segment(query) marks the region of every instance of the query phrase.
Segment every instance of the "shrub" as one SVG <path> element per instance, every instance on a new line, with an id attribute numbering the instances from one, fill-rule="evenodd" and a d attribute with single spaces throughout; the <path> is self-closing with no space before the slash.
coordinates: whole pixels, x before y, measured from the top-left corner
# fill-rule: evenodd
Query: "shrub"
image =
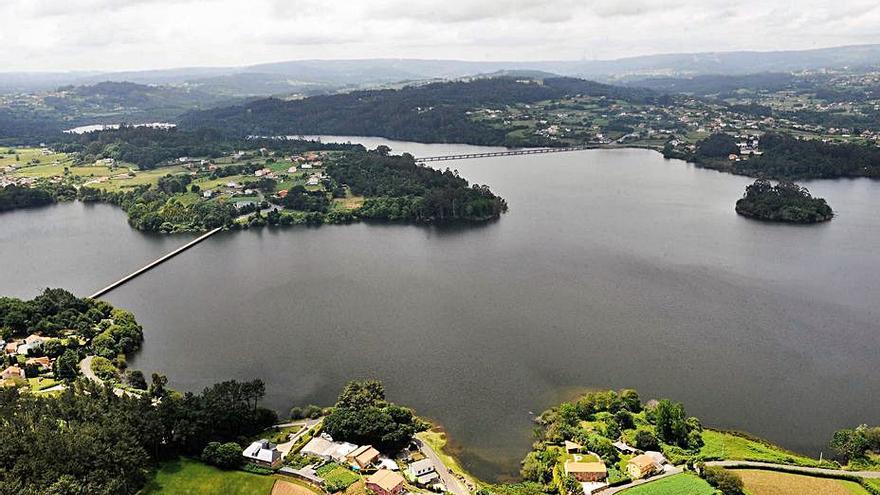
<path id="1" fill-rule="evenodd" d="M 104 380 L 111 380 L 116 378 L 119 370 L 114 366 L 110 360 L 104 357 L 96 356 L 92 361 L 91 368 L 95 375 Z"/>
<path id="2" fill-rule="evenodd" d="M 712 486 L 721 491 L 723 495 L 744 495 L 743 482 L 739 475 L 731 471 L 718 466 L 704 466 L 700 475 Z"/>
<path id="3" fill-rule="evenodd" d="M 203 450 L 201 456 L 202 461 L 208 464 L 224 469 L 234 469 L 241 465 L 243 460 L 242 455 L 242 450 L 239 444 L 232 442 L 225 443 L 213 442 L 209 442 Z"/>

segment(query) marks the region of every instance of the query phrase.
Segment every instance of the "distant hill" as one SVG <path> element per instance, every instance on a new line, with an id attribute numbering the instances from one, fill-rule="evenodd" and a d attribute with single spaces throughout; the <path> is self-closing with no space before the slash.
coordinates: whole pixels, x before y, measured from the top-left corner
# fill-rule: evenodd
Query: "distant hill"
<path id="1" fill-rule="evenodd" d="M 64 130 L 82 125 L 121 123 L 141 123 L 172 120 L 188 110 L 210 108 L 216 105 L 229 105 L 241 100 L 220 96 L 187 87 L 147 85 L 128 82 L 105 82 L 84 86 L 64 86 L 52 91 L 17 97 L 8 97 L 0 109 L 0 138 L 14 143 L 16 139 L 39 141 L 52 137 Z"/>
<path id="2" fill-rule="evenodd" d="M 126 81 L 144 84 L 179 85 L 191 84 L 209 91 L 219 90 L 222 94 L 236 96 L 289 94 L 306 91 L 366 88 L 407 81 L 450 79 L 506 71 L 535 71 L 607 81 L 614 81 L 669 76 L 691 76 L 712 74 L 737 75 L 770 72 L 786 72 L 832 68 L 880 67 L 880 45 L 857 45 L 806 50 L 780 51 L 738 51 L 650 55 L 607 60 L 561 61 L 481 61 L 394 59 L 331 60 L 304 60 L 270 63 L 241 67 L 182 68 L 171 69 L 117 72 L 28 73 L 0 73 L 0 92 L 43 91 L 67 84 L 81 85 L 107 81 Z"/>
<path id="3" fill-rule="evenodd" d="M 400 89 L 366 90 L 287 101 L 274 98 L 257 100 L 241 105 L 186 113 L 179 122 L 181 129 L 211 128 L 238 135 L 271 135 L 326 134 L 376 136 L 425 142 L 455 142 L 490 145 L 531 145 L 548 143 L 512 143 L 507 141 L 508 130 L 495 128 L 469 118 L 467 112 L 476 108 L 535 102 L 577 94 L 638 102 L 653 101 L 656 93 L 643 89 L 618 87 L 581 79 L 556 77 L 546 79 L 525 81 L 515 78 L 478 78 L 471 81 L 446 82 L 404 87 Z"/>

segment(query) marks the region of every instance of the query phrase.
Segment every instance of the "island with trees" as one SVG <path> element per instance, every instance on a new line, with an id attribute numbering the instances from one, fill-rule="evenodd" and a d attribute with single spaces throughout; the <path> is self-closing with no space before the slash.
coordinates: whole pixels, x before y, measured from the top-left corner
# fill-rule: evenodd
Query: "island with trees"
<path id="1" fill-rule="evenodd" d="M 824 222 L 833 219 L 833 212 L 831 208 L 823 198 L 814 198 L 806 188 L 790 182 L 781 182 L 774 186 L 769 180 L 759 179 L 747 187 L 744 196 L 737 201 L 735 209 L 738 214 L 763 221 L 806 224 Z"/>

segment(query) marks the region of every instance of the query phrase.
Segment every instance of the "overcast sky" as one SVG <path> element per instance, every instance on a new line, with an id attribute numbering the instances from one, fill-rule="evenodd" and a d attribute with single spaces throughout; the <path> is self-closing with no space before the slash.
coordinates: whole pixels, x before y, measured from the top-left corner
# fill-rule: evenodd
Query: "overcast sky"
<path id="1" fill-rule="evenodd" d="M 135 0 L 0 0 L 0 57 L 5 71 L 90 69 L 105 70 L 240 65 L 283 60 L 325 58 L 435 58 L 477 60 L 549 60 L 604 59 L 656 53 L 707 51 L 800 49 L 852 44 L 880 43 L 880 2 L 876 0 L 723 0 L 550 0 Z"/>

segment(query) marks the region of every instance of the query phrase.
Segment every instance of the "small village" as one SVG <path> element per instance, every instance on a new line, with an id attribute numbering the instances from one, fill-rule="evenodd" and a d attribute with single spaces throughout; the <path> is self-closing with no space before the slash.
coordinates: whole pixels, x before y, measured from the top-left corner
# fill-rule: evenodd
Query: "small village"
<path id="1" fill-rule="evenodd" d="M 391 456 L 382 453 L 371 445 L 358 445 L 348 442 L 335 440 L 322 430 L 323 417 L 284 424 L 275 427 L 282 430 L 282 434 L 274 439 L 284 441 L 276 443 L 266 438 L 258 439 L 243 449 L 242 455 L 245 461 L 257 467 L 271 470 L 284 478 L 290 478 L 329 493 L 342 492 L 349 493 L 349 487 L 360 485 L 376 495 L 393 495 L 425 493 L 451 493 L 455 495 L 466 495 L 476 489 L 475 482 L 463 474 L 455 473 L 443 463 L 437 453 L 421 435 L 417 435 L 404 450 Z"/>

